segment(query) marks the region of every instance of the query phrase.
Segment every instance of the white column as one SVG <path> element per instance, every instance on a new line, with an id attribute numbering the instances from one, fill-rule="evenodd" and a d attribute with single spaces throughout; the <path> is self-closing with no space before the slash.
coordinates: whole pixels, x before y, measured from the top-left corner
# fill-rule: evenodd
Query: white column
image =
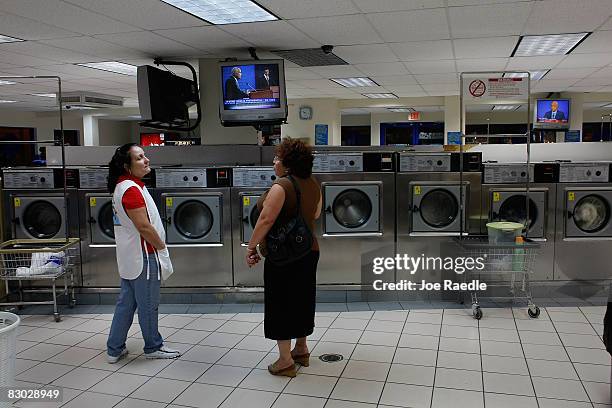
<path id="1" fill-rule="evenodd" d="M 98 118 L 92 115 L 83 115 L 83 138 L 84 146 L 99 146 L 99 133 Z"/>
<path id="2" fill-rule="evenodd" d="M 464 131 L 465 127 L 465 113 L 463 113 L 463 129 L 461 129 L 460 124 L 460 99 L 458 95 L 456 96 L 444 96 L 444 143 L 447 144 L 447 138 L 448 132 Z"/>

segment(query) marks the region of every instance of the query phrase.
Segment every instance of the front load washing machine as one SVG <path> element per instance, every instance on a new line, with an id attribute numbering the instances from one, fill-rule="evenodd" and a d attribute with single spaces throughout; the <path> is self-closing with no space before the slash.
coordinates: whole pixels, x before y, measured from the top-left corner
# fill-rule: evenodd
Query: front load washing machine
<path id="1" fill-rule="evenodd" d="M 610 180 L 610 163 L 560 163 L 559 180 L 557 191 L 557 226 L 556 230 L 554 280 L 591 280 L 608 279 L 612 277 L 609 254 L 612 247 L 612 184 Z"/>
<path id="2" fill-rule="evenodd" d="M 230 207 L 231 168 L 156 168 L 155 172 L 156 186 L 156 197 L 166 232 L 166 242 L 169 249 L 175 272 L 164 286 L 174 287 L 232 286 L 232 263 Z"/>
<path id="3" fill-rule="evenodd" d="M 263 286 L 263 261 L 249 268 L 245 261 L 246 247 L 251 237 L 257 221 L 258 213 L 256 204 L 259 198 L 272 184 L 276 178 L 273 167 L 234 167 L 232 173 L 233 179 L 231 193 L 233 268 L 234 286 Z"/>
<path id="4" fill-rule="evenodd" d="M 482 203 L 483 221 L 481 228 L 483 235 L 487 233 L 486 223 L 494 221 L 508 221 L 520 223 L 527 226 L 525 235 L 540 244 L 539 254 L 535 261 L 532 280 L 553 280 L 556 189 L 556 184 L 558 180 L 559 163 L 538 163 L 530 164 L 529 171 L 529 209 L 527 210 L 527 189 L 525 185 L 527 181 L 527 169 L 525 163 L 484 163 L 483 168 Z"/>

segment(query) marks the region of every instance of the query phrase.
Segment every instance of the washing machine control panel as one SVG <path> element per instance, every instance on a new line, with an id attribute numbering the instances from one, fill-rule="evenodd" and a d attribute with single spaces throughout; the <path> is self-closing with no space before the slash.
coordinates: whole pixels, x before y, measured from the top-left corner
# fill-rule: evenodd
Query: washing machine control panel
<path id="1" fill-rule="evenodd" d="M 93 168 L 85 168 L 79 170 L 79 187 L 82 189 L 103 189 L 107 187 L 108 177 L 108 169 L 102 168 L 97 169 Z"/>
<path id="2" fill-rule="evenodd" d="M 235 187 L 269 187 L 276 179 L 273 167 L 237 167 L 233 169 L 233 181 L 232 185 Z"/>
<path id="3" fill-rule="evenodd" d="M 326 172 L 361 172 L 364 170 L 363 157 L 363 153 L 342 153 L 338 154 L 334 153 L 317 153 L 314 155 L 313 172 L 321 173 Z"/>
<path id="4" fill-rule="evenodd" d="M 560 163 L 559 180 L 561 182 L 608 182 L 609 179 L 610 163 Z"/>
<path id="5" fill-rule="evenodd" d="M 54 170 L 52 169 L 45 169 L 27 170 L 23 169 L 19 170 L 3 170 L 3 185 L 5 189 L 27 188 L 32 189 L 51 189 L 55 187 Z"/>
<path id="6" fill-rule="evenodd" d="M 508 163 L 506 164 L 484 164 L 484 171 L 483 175 L 484 179 L 484 183 L 488 184 L 507 183 L 523 183 L 527 182 L 527 168 L 525 163 Z M 533 183 L 534 177 L 534 165 L 530 163 L 529 170 L 529 181 Z"/>
<path id="7" fill-rule="evenodd" d="M 447 172 L 451 171 L 451 154 L 400 154 L 400 172 Z"/>
<path id="8" fill-rule="evenodd" d="M 207 169 L 203 168 L 195 169 L 168 169 L 160 168 L 155 170 L 156 183 L 156 187 L 161 188 L 207 188 Z"/>

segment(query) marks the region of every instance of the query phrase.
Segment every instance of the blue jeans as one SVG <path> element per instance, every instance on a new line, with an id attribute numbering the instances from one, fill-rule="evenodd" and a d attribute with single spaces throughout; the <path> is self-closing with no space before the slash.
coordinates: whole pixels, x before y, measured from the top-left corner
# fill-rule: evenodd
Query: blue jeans
<path id="1" fill-rule="evenodd" d="M 158 330 L 158 309 L 160 297 L 160 281 L 158 277 L 158 266 L 154 254 L 149 254 L 149 279 L 147 279 L 147 265 L 146 254 L 143 254 L 143 270 L 139 277 L 133 280 L 121 279 L 121 290 L 118 298 L 107 344 L 107 351 L 110 356 L 119 356 L 124 349 L 128 331 L 132 325 L 134 312 L 138 311 L 139 323 L 144 341 L 144 353 L 151 353 L 159 350 L 163 344 L 163 340 Z"/>

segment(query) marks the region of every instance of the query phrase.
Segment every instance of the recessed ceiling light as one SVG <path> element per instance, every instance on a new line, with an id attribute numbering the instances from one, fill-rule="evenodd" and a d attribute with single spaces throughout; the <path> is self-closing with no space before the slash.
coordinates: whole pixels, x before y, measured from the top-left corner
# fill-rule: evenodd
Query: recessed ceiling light
<path id="1" fill-rule="evenodd" d="M 534 80 L 539 80 L 543 78 L 550 70 L 551 69 L 548 69 L 544 70 L 539 70 L 529 71 L 531 75 L 531 79 Z M 502 76 L 512 78 L 527 77 L 527 73 L 506 73 Z"/>
<path id="2" fill-rule="evenodd" d="M 115 61 L 105 61 L 107 62 L 85 63 L 80 63 L 76 65 L 100 70 L 110 72 L 112 72 L 124 75 L 137 76 L 137 66 L 123 63 Z"/>
<path id="3" fill-rule="evenodd" d="M 369 77 L 351 77 L 347 78 L 331 78 L 331 80 L 345 87 L 361 87 L 378 86 L 378 84 Z"/>
<path id="4" fill-rule="evenodd" d="M 518 109 L 521 105 L 496 105 L 491 109 L 494 111 L 499 111 L 503 110 L 508 111 L 513 111 Z"/>
<path id="5" fill-rule="evenodd" d="M 16 84 L 16 82 L 4 80 L 0 80 L 0 85 L 9 85 Z"/>
<path id="6" fill-rule="evenodd" d="M 390 98 L 398 98 L 397 95 L 396 95 L 392 93 L 365 93 L 361 95 L 371 98 L 375 99 Z"/>
<path id="7" fill-rule="evenodd" d="M 403 107 L 396 107 L 392 108 L 387 108 L 389 111 L 394 112 L 413 112 L 414 110 L 413 108 Z"/>
<path id="8" fill-rule="evenodd" d="M 553 55 L 564 55 L 570 52 L 591 33 L 589 32 L 581 32 L 583 33 L 562 34 L 540 35 L 529 35 L 520 37 L 519 41 L 514 51 L 511 56 L 515 57 L 520 56 Z"/>
<path id="9" fill-rule="evenodd" d="M 163 0 L 162 1 L 210 23 L 218 25 L 279 20 L 278 18 L 256 3 L 248 0 Z"/>
<path id="10" fill-rule="evenodd" d="M 32 96 L 42 97 L 49 98 L 56 98 L 56 94 L 54 93 L 37 93 L 33 94 L 29 94 Z"/>
<path id="11" fill-rule="evenodd" d="M 26 41 L 25 40 L 0 34 L 0 43 L 20 42 Z"/>
<path id="12" fill-rule="evenodd" d="M 12 100 L 0 100 L 0 103 L 15 103 L 18 101 Z"/>

